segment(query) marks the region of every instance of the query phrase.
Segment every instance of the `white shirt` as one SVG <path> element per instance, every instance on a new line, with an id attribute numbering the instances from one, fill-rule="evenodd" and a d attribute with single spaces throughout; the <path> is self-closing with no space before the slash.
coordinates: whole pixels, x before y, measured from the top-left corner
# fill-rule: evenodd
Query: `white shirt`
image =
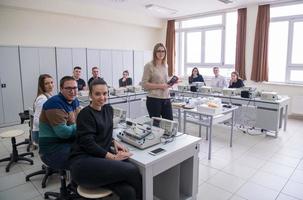
<path id="1" fill-rule="evenodd" d="M 40 95 L 36 98 L 36 99 L 34 103 L 34 114 L 33 127 L 33 131 L 39 131 L 39 120 L 43 105 L 47 100 L 48 99 L 46 95 L 42 94 Z"/>
<path id="2" fill-rule="evenodd" d="M 226 77 L 224 77 L 220 75 L 216 76 L 218 77 L 213 77 L 211 80 L 211 87 L 223 88 L 228 86 L 227 82 L 225 78 Z"/>

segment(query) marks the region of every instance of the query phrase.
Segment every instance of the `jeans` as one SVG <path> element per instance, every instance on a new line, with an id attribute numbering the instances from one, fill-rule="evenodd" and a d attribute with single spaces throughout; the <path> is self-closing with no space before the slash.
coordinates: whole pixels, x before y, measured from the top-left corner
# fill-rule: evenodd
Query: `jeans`
<path id="1" fill-rule="evenodd" d="M 31 136 L 31 138 L 34 144 L 38 144 L 39 142 L 39 131 L 32 131 Z"/>
<path id="2" fill-rule="evenodd" d="M 163 99 L 157 98 L 147 97 L 146 104 L 148 112 L 150 117 L 161 117 L 169 120 L 173 120 L 172 107 L 170 99 Z"/>
<path id="3" fill-rule="evenodd" d="M 54 152 L 50 153 L 46 153 L 40 154 L 41 160 L 48 166 L 54 169 L 65 169 L 63 170 L 69 169 L 69 163 L 68 158 L 70 153 L 71 145 L 72 144 L 62 144 L 60 147 L 60 149 Z"/>

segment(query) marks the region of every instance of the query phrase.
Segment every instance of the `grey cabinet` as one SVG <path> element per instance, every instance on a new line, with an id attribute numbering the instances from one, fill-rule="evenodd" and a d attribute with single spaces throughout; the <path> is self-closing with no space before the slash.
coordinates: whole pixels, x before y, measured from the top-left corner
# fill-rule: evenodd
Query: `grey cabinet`
<path id="1" fill-rule="evenodd" d="M 152 59 L 152 52 L 150 51 L 143 51 L 136 50 L 138 51 L 134 51 L 134 59 L 133 57 L 134 63 L 134 85 L 138 85 L 141 81 L 144 69 L 144 67 L 146 63 L 151 61 Z"/>
<path id="2" fill-rule="evenodd" d="M 112 86 L 113 84 L 113 73 L 112 58 L 112 54 L 111 50 L 90 49 L 89 49 L 87 49 L 87 66 L 88 70 L 89 78 L 92 76 L 91 71 L 92 68 L 96 66 L 99 67 L 100 71 L 100 77 L 101 77 L 106 81 L 109 86 Z"/>
<path id="3" fill-rule="evenodd" d="M 0 115 L 2 115 L 0 118 L 0 126 L 4 124 L 8 125 L 13 124 L 20 122 L 20 119 L 18 113 L 23 111 L 22 93 L 21 88 L 21 81 L 19 64 L 19 60 L 18 47 L 14 46 L 2 46 L 0 49 L 0 76 L 1 84 L 0 91 L 1 89 L 0 111 L 1 111 Z"/>
<path id="4" fill-rule="evenodd" d="M 60 87 L 60 79 L 65 76 L 72 76 L 74 66 L 80 66 L 82 69 L 82 79 L 84 79 L 87 83 L 86 55 L 86 49 L 84 48 L 56 48 L 57 69 L 57 76 L 58 90 Z"/>
<path id="5" fill-rule="evenodd" d="M 55 52 L 55 48 L 41 47 L 42 48 L 32 47 L 20 47 L 20 62 L 21 72 L 22 88 L 24 107 L 23 109 L 26 110 L 30 107 L 33 107 L 33 103 L 35 98 L 37 94 L 38 83 L 38 79 L 41 74 L 47 74 L 51 75 L 56 83 L 56 67 Z M 55 88 L 54 93 L 57 93 L 57 90 Z"/>
<path id="6" fill-rule="evenodd" d="M 119 87 L 119 80 L 122 76 L 124 70 L 128 70 L 129 72 L 130 77 L 133 79 L 133 51 L 129 50 L 113 50 L 112 53 L 112 59 L 113 77 L 113 86 L 115 87 Z"/>

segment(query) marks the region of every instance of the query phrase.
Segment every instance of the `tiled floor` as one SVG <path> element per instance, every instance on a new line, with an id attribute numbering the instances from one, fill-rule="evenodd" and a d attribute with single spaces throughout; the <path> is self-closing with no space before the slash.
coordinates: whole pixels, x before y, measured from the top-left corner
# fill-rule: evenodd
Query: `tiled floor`
<path id="1" fill-rule="evenodd" d="M 207 160 L 207 153 L 208 147 L 205 139 L 201 144 L 200 152 L 199 185 L 198 200 L 269 200 L 294 200 L 303 199 L 303 121 L 292 119 L 288 121 L 288 127 L 286 132 L 281 130 L 277 139 L 263 135 L 257 135 L 258 131 L 253 135 L 245 134 L 240 130 L 236 129 L 233 142 L 233 147 L 229 148 L 229 128 L 224 125 L 217 125 L 214 129 L 212 160 Z M 59 185 L 59 180 L 57 176 L 52 176 L 47 184 L 46 189 L 41 189 L 41 176 L 35 176 L 29 182 L 25 182 L 25 175 L 38 170 L 41 166 L 41 162 L 35 150 L 34 165 L 30 165 L 26 163 L 20 163 L 13 166 L 8 174 L 5 171 L 6 162 L 0 163 L 0 200 L 25 200 L 29 199 L 38 200 L 42 200 L 44 191 L 58 191 Z M 0 139 L 0 159 L 7 156 L 11 150 L 10 140 Z M 17 138 L 17 141 L 22 141 L 27 136 L 28 130 L 28 125 L 20 125 L 12 127 L 0 128 L 0 132 L 10 129 L 24 129 L 27 133 Z M 189 127 L 188 132 L 193 135 L 197 135 L 198 129 L 195 125 Z M 18 147 L 19 152 L 25 152 L 25 145 Z"/>

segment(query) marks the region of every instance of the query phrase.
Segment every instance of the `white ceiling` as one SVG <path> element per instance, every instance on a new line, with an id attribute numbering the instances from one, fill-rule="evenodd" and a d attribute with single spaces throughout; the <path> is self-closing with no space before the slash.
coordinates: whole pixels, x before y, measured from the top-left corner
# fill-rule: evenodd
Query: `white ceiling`
<path id="1" fill-rule="evenodd" d="M 243 7 L 247 5 L 256 4 L 262 4 L 270 2 L 280 2 L 284 0 L 233 0 L 234 2 L 229 4 L 225 4 L 217 0 L 62 0 L 58 1 L 54 0 L 0 0 L 0 4 L 16 7 L 24 7 L 37 10 L 48 10 L 52 9 L 53 12 L 60 12 L 60 10 L 69 9 L 71 4 L 76 5 L 81 8 L 85 9 L 89 7 L 93 7 L 100 10 L 102 12 L 105 8 L 110 9 L 117 11 L 121 11 L 121 14 L 128 12 L 164 19 L 170 19 L 177 18 L 194 15 L 221 10 L 232 8 L 236 8 Z M 149 4 L 155 4 L 164 7 L 176 10 L 177 12 L 174 14 L 167 14 L 152 12 L 146 9 L 145 6 Z M 91 13 L 87 9 L 86 15 L 90 17 Z M 78 10 L 75 9 L 75 15 L 77 14 Z"/>

